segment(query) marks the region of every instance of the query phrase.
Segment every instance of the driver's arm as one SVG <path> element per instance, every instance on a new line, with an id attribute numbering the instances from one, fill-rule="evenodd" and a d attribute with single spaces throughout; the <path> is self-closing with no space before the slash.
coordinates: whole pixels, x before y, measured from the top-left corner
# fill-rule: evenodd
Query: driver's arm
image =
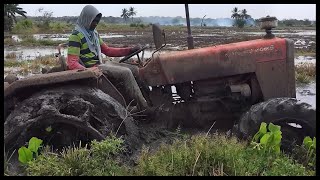
<path id="1" fill-rule="evenodd" d="M 126 56 L 136 51 L 136 48 L 130 48 L 132 47 L 124 48 L 118 48 L 110 47 L 105 44 L 99 36 L 100 45 L 101 49 L 101 52 L 107 56 L 112 57 L 119 57 Z"/>

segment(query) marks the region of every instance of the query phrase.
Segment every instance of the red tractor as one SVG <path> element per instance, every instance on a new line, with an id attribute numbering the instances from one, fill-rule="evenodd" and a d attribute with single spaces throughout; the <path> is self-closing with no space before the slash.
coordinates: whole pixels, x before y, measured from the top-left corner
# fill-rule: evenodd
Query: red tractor
<path id="1" fill-rule="evenodd" d="M 131 57 L 138 54 L 149 46 L 146 46 L 131 55 L 120 60 L 119 63 L 127 63 L 135 77 L 146 100 L 150 107 L 156 107 L 155 113 L 145 122 L 138 116 L 129 116 L 127 105 L 131 103 L 126 101 L 118 82 L 111 79 L 98 68 L 81 71 L 71 70 L 32 76 L 5 85 L 4 94 L 4 143 L 6 148 L 16 148 L 21 146 L 33 136 L 43 139 L 45 143 L 61 146 L 67 145 L 78 140 L 89 141 L 93 139 L 102 140 L 112 132 L 118 135 L 124 135 L 128 144 L 134 146 L 141 140 L 141 132 L 151 127 L 177 128 L 178 127 L 196 129 L 207 131 L 214 122 L 214 128 L 222 130 L 229 130 L 242 137 L 252 137 L 258 130 L 262 122 L 271 123 L 281 126 L 282 136 L 282 147 L 289 148 L 295 142 L 300 144 L 305 136 L 315 137 L 316 132 L 316 114 L 309 104 L 299 102 L 296 98 L 294 62 L 294 45 L 292 40 L 274 37 L 271 31 L 277 21 L 269 17 L 262 20 L 262 24 L 267 33 L 262 39 L 253 40 L 210 47 L 163 53 L 160 50 L 166 45 L 164 33 L 157 25 L 153 25 L 154 40 L 156 49 L 150 58 L 140 58 L 135 62 L 130 61 Z M 49 126 L 51 130 L 47 132 Z"/>

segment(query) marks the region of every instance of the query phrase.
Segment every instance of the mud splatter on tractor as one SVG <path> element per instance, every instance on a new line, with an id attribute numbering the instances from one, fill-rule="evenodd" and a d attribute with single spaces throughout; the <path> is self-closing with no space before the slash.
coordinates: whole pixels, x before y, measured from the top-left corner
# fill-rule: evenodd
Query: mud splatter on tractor
<path id="1" fill-rule="evenodd" d="M 154 136 L 153 140 L 159 137 L 156 130 L 160 128 L 170 129 L 178 127 L 196 129 L 207 131 L 215 121 L 215 128 L 221 130 L 229 130 L 242 137 L 251 137 L 258 129 L 261 122 L 270 122 L 281 125 L 283 133 L 283 147 L 289 148 L 294 141 L 301 143 L 303 136 L 315 136 L 315 128 L 316 118 L 315 111 L 307 104 L 298 102 L 295 98 L 294 48 L 292 40 L 273 37 L 271 30 L 276 24 L 275 19 L 269 17 L 262 20 L 263 27 L 268 34 L 262 38 L 255 40 L 169 53 L 161 54 L 161 49 L 166 45 L 164 33 L 157 25 L 153 26 L 156 51 L 147 59 L 138 56 L 138 60 L 134 62 L 128 60 L 133 56 L 138 54 L 150 46 L 144 47 L 138 51 L 120 60 L 118 64 L 125 64 L 133 73 L 142 93 L 147 100 L 150 107 L 156 107 L 154 112 L 147 121 L 135 116 L 128 116 L 126 95 L 118 88 L 117 83 L 104 74 L 101 68 L 95 69 L 89 68 L 83 71 L 68 70 L 33 76 L 6 84 L 4 91 L 4 144 L 7 149 L 17 148 L 27 142 L 30 137 L 35 136 L 42 139 L 48 144 L 62 147 L 80 140 L 87 141 L 94 139 L 103 139 L 112 132 L 125 137 L 128 144 L 133 150 L 148 139 L 144 136 Z M 44 130 L 49 126 L 53 128 L 50 133 Z"/>

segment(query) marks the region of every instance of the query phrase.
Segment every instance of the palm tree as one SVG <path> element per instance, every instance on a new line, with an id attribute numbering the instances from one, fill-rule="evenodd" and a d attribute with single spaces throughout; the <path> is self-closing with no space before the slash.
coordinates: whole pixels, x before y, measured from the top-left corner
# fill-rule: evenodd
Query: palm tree
<path id="1" fill-rule="evenodd" d="M 237 19 L 241 18 L 240 17 L 239 11 L 237 7 L 235 7 L 232 11 L 231 19 L 232 18 Z"/>
<path id="2" fill-rule="evenodd" d="M 241 12 L 241 15 L 240 15 L 243 20 L 243 18 L 246 19 L 251 18 L 251 16 L 247 14 L 247 10 L 245 9 L 244 8 Z"/>
<path id="3" fill-rule="evenodd" d="M 14 21 L 16 24 L 16 14 L 18 14 L 26 18 L 26 11 L 23 11 L 23 9 L 19 7 L 18 8 L 18 4 L 4 4 L 4 22 L 5 30 L 7 30 L 11 31 L 11 29 Z"/>
<path id="4" fill-rule="evenodd" d="M 128 13 L 129 18 L 131 15 L 132 21 L 133 23 L 133 16 L 135 16 L 137 12 L 135 11 L 134 7 L 130 7 Z"/>
<path id="5" fill-rule="evenodd" d="M 121 10 L 123 11 L 122 12 L 121 17 L 124 18 L 124 19 L 127 24 L 126 20 L 129 18 L 128 14 L 128 10 L 125 8 Z"/>

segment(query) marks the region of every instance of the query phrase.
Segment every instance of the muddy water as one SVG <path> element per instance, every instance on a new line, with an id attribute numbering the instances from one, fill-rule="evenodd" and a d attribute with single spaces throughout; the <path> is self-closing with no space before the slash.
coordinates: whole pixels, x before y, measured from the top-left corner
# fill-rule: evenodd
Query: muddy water
<path id="1" fill-rule="evenodd" d="M 286 30 L 273 30 L 273 34 L 281 36 L 285 35 L 296 36 L 315 36 L 316 34 L 316 30 L 298 30 L 294 32 L 283 32 Z M 236 32 L 239 34 L 256 35 L 265 35 L 265 32 Z"/>
<path id="2" fill-rule="evenodd" d="M 37 40 L 45 40 L 62 41 L 68 41 L 70 34 L 35 34 L 31 35 Z M 106 34 L 100 34 L 100 37 L 104 39 L 115 38 L 125 37 L 136 36 L 142 36 L 140 35 L 125 35 L 113 33 L 108 33 Z M 12 35 L 12 37 L 15 41 L 20 42 L 22 39 L 18 36 L 20 35 Z"/>
<path id="3" fill-rule="evenodd" d="M 5 60 L 7 59 L 6 56 L 11 53 L 13 53 L 16 55 L 16 59 L 20 61 L 27 60 L 32 60 L 36 58 L 37 57 L 51 55 L 49 56 L 53 56 L 59 51 L 54 47 L 47 47 L 43 48 L 37 47 L 26 48 L 20 47 L 16 47 L 18 48 L 5 48 L 4 50 L 4 54 Z M 153 52 L 152 50 L 146 50 L 144 53 L 144 58 L 150 58 Z M 63 56 L 66 56 L 67 54 L 67 49 L 63 49 L 61 52 Z M 139 56 L 142 57 L 142 53 L 143 52 L 139 53 Z M 162 51 L 160 52 L 166 53 L 169 51 Z M 103 57 L 106 58 L 106 57 L 103 53 Z"/>
<path id="4" fill-rule="evenodd" d="M 309 63 L 316 64 L 316 58 L 312 56 L 299 56 L 295 58 L 295 65 L 306 63 Z"/>
<path id="5" fill-rule="evenodd" d="M 4 51 L 4 58 L 6 61 L 6 56 L 13 53 L 16 55 L 16 59 L 20 61 L 27 60 L 32 60 L 36 58 L 37 57 L 43 56 L 50 55 L 54 56 L 55 53 L 58 53 L 58 50 L 53 47 L 44 47 L 46 48 L 36 47 L 27 48 L 23 47 L 19 47 L 15 48 L 5 48 Z M 63 53 L 66 54 L 66 48 Z"/>
<path id="6" fill-rule="evenodd" d="M 316 109 L 316 84 L 317 83 L 313 82 L 309 84 L 297 84 L 296 87 L 296 98 L 302 102 L 305 102 L 311 105 L 312 107 L 312 108 Z"/>
<path id="7" fill-rule="evenodd" d="M 316 30 L 297 30 L 293 31 L 283 30 L 273 30 L 273 32 L 276 36 L 289 38 L 293 39 L 295 44 L 295 48 L 301 48 L 305 47 L 307 48 L 315 44 L 315 40 Z M 16 53 L 16 59 L 20 61 L 25 60 L 31 60 L 37 57 L 46 55 L 55 56 L 53 55 L 59 51 L 54 47 L 47 47 L 43 48 L 37 47 L 28 48 L 24 47 L 17 47 L 13 48 L 5 47 L 4 52 L 4 56 L 10 53 Z M 312 83 L 305 85 L 297 84 L 297 88 L 296 93 L 297 99 L 304 101 L 310 104 L 314 107 L 316 107 L 315 99 L 316 89 L 316 83 Z M 213 36 L 220 37 L 231 38 L 238 35 L 259 35 L 263 36 L 266 32 L 248 32 L 226 31 L 214 31 L 214 33 L 194 33 L 193 36 L 195 39 L 208 38 Z M 63 40 L 67 40 L 70 34 L 33 34 L 34 38 L 37 39 Z M 109 39 L 114 38 L 114 39 L 127 37 L 132 36 L 143 36 L 142 34 L 126 35 L 114 33 L 104 33 L 106 34 L 101 34 L 101 38 L 105 39 Z M 299 56 L 295 58 L 295 64 L 306 63 L 316 63 L 316 58 L 309 56 Z M 144 58 L 148 58 L 151 57 L 153 50 L 146 50 L 144 54 Z M 5 68 L 5 76 L 8 72 L 17 70 L 15 68 Z M 173 50 L 181 50 L 181 46 L 171 47 L 171 45 L 167 44 Z M 21 41 L 18 35 L 14 35 L 13 38 L 17 41 Z M 62 55 L 66 56 L 67 52 L 67 48 L 62 50 Z M 170 51 L 162 51 L 162 53 L 166 53 Z M 143 55 L 140 53 L 140 57 Z M 107 57 L 103 55 L 105 59 Z"/>
<path id="8" fill-rule="evenodd" d="M 316 108 L 316 84 L 317 83 L 313 82 L 309 84 L 296 84 L 296 98 L 301 101 L 310 104 L 314 108 Z M 295 60 L 295 64 L 304 63 L 316 63 L 316 61 L 315 57 L 305 56 L 298 56 Z M 15 72 L 19 71 L 19 67 L 5 67 L 4 70 L 4 77 L 10 72 Z M 37 72 L 32 72 L 34 73 L 29 73 L 26 75 L 19 75 L 19 78 L 22 78 L 30 76 L 37 74 Z M 45 54 L 44 52 L 48 53 L 46 54 L 54 53 L 54 50 L 50 49 L 46 49 L 40 53 Z M 147 51 L 146 50 L 144 58 L 151 57 L 152 51 Z M 176 90 L 174 86 L 172 88 L 172 92 L 176 94 Z M 24 53 L 28 52 L 30 51 L 23 51 Z M 169 51 L 165 51 L 162 53 L 166 53 Z M 39 71 L 38 73 L 40 73 L 40 69 Z M 66 53 L 66 51 L 63 52 Z"/>

